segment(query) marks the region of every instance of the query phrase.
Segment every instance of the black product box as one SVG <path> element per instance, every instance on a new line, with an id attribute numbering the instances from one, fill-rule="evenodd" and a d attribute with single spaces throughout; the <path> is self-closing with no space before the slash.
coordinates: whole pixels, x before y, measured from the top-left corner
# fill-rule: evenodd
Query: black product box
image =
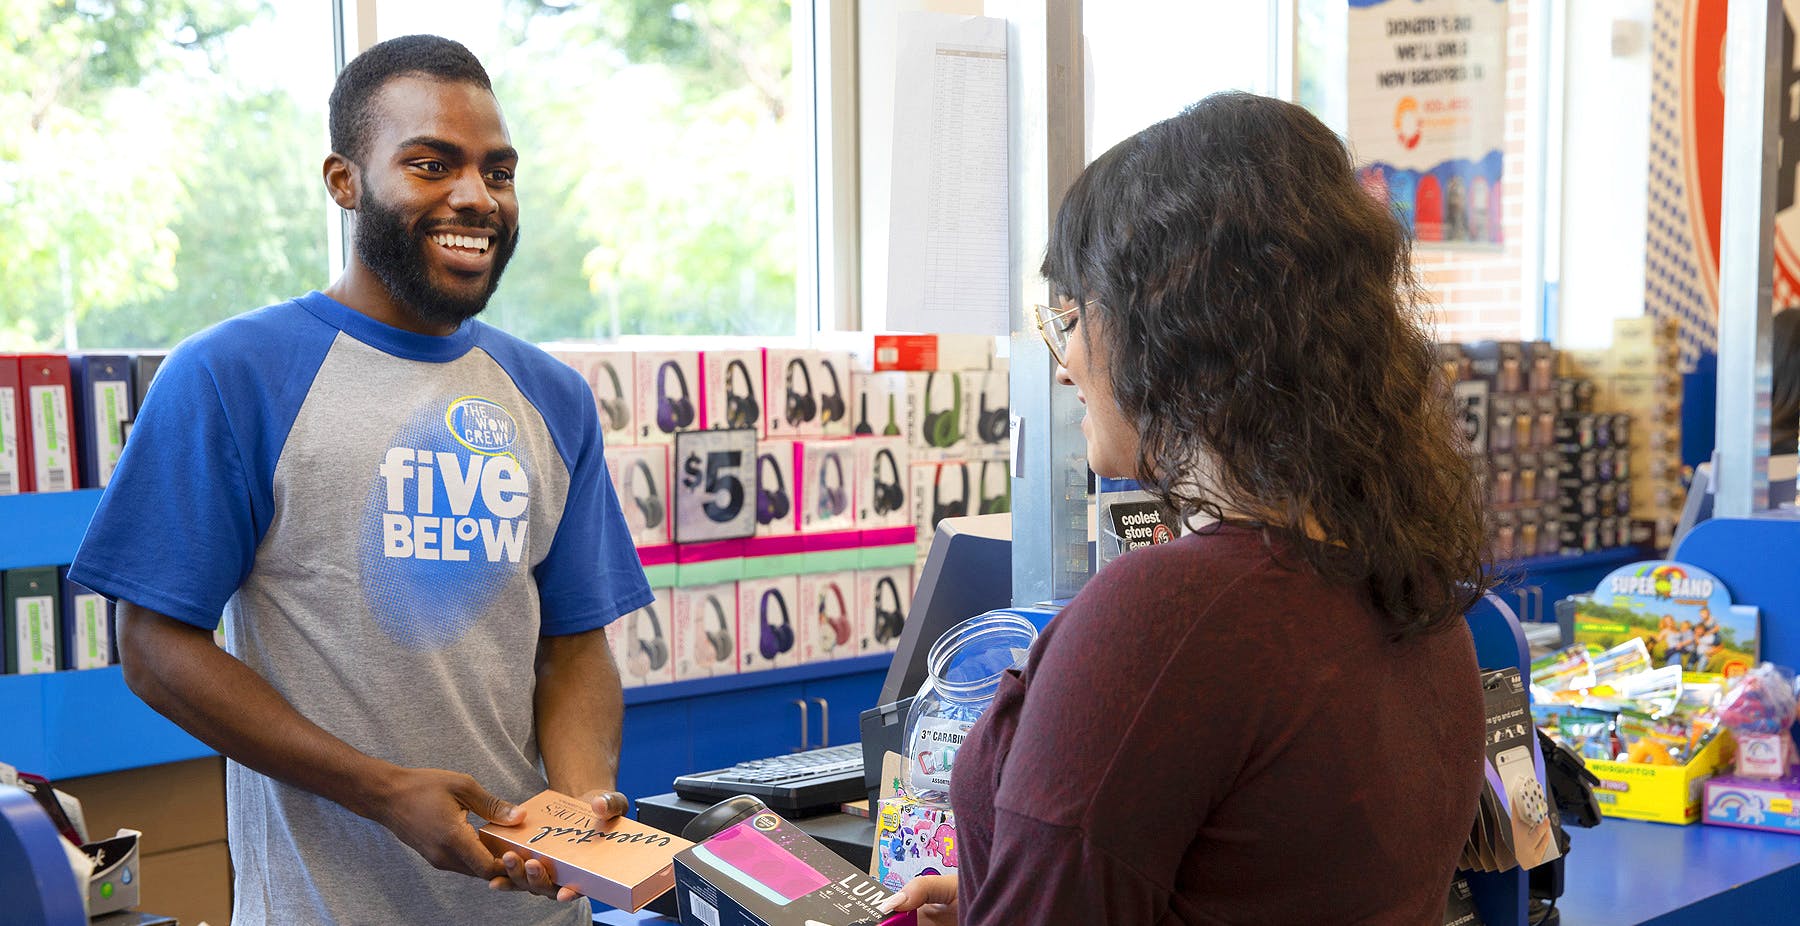
<path id="1" fill-rule="evenodd" d="M 1525 345 L 1515 341 L 1479 341 L 1463 345 L 1463 349 L 1470 362 L 1470 368 L 1474 376 L 1488 381 L 1492 392 L 1496 394 L 1511 394 L 1525 391 Z"/>
<path id="2" fill-rule="evenodd" d="M 1535 393 L 1546 393 L 1553 389 L 1557 364 L 1557 350 L 1549 341 L 1534 341 L 1524 344 L 1526 359 L 1526 379 L 1525 386 L 1527 391 Z"/>
<path id="3" fill-rule="evenodd" d="M 878 907 L 890 894 L 879 882 L 774 813 L 765 810 L 729 826 L 704 841 L 674 856 L 677 898 L 681 922 L 721 926 L 873 926 L 884 918 Z"/>
<path id="4" fill-rule="evenodd" d="M 1597 416 L 1591 413 L 1564 413 L 1558 415 L 1554 429 L 1554 438 L 1556 449 L 1566 452 L 1588 450 L 1596 448 Z"/>
<path id="5" fill-rule="evenodd" d="M 1493 395 L 1489 400 L 1488 448 L 1491 453 L 1500 453 L 1509 452 L 1515 448 L 1516 429 L 1514 417 L 1515 404 L 1514 397 L 1505 395 Z"/>

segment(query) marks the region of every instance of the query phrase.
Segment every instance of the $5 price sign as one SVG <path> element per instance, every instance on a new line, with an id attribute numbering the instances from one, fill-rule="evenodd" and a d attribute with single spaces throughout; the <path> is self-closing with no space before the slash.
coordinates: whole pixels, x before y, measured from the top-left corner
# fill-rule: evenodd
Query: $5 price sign
<path id="1" fill-rule="evenodd" d="M 673 494 L 675 514 L 675 538 L 678 544 L 749 537 L 754 533 L 756 522 L 754 500 L 757 455 L 755 430 L 749 429 L 678 432 L 675 436 L 674 453 L 675 468 Z"/>

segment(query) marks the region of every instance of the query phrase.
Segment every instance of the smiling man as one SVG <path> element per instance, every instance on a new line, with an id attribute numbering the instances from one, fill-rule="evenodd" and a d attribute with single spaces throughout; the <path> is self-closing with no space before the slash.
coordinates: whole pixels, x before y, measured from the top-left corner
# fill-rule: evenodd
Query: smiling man
<path id="1" fill-rule="evenodd" d="M 226 756 L 230 846 L 236 875 L 234 924 L 588 923 L 588 905 L 548 882 L 540 862 L 495 856 L 478 841 L 469 816 L 514 823 L 519 802 L 548 786 L 586 798 L 603 818 L 627 809 L 615 787 L 623 700 L 602 627 L 652 600 L 604 467 L 596 405 L 582 377 L 537 349 L 478 321 L 519 239 L 515 152 L 483 66 L 459 43 L 413 35 L 374 46 L 345 67 L 330 98 L 331 148 L 323 174 L 331 198 L 355 218 L 352 258 L 329 288 L 237 317 L 187 339 L 160 370 L 70 575 L 120 602 L 118 637 L 127 683 L 148 703 Z M 212 642 L 222 618 L 227 649 Z"/>

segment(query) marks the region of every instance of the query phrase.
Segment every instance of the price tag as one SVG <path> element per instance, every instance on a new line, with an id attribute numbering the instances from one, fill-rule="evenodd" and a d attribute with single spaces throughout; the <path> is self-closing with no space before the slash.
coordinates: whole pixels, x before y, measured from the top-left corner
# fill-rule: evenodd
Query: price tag
<path id="1" fill-rule="evenodd" d="M 750 537 L 756 528 L 756 433 L 751 429 L 678 432 L 675 436 L 672 481 L 676 543 L 689 543 Z"/>
<path id="2" fill-rule="evenodd" d="M 1487 451 L 1487 435 L 1489 416 L 1489 388 L 1486 380 L 1467 380 L 1454 383 L 1453 390 L 1455 409 L 1454 416 L 1469 443 L 1469 451 L 1477 455 L 1484 455 Z"/>

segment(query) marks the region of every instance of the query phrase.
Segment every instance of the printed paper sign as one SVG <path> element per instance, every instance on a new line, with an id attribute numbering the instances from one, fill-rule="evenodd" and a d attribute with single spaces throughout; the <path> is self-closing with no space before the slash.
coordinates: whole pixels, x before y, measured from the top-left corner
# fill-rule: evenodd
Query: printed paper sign
<path id="1" fill-rule="evenodd" d="M 674 472 L 672 478 L 676 542 L 686 543 L 750 537 L 756 528 L 755 498 L 757 453 L 754 429 L 677 432 L 675 436 Z"/>
<path id="2" fill-rule="evenodd" d="M 1349 0 L 1348 135 L 1365 185 L 1390 204 L 1419 243 L 1495 247 L 1502 244 L 1502 191 L 1507 5 L 1503 0 Z"/>

